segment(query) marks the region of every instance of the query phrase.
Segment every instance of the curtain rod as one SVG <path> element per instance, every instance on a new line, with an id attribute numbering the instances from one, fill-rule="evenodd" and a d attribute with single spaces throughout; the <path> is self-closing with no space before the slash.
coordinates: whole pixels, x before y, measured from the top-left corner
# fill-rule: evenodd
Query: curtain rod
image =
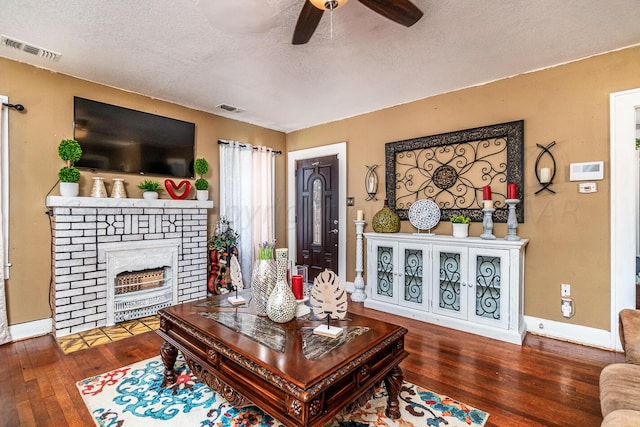
<path id="1" fill-rule="evenodd" d="M 231 144 L 227 141 L 219 140 L 218 141 L 219 146 L 221 144 L 227 145 Z M 275 154 L 282 154 L 282 151 L 278 150 L 273 150 L 271 151 Z M 243 148 L 247 147 L 247 145 L 245 144 L 240 144 L 239 146 Z M 258 147 L 253 147 L 254 150 L 258 149 L 256 148 Z"/>

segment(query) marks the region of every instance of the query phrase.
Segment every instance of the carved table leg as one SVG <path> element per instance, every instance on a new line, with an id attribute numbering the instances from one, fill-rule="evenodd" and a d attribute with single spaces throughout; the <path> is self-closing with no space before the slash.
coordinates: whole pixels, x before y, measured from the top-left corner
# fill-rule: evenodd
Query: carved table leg
<path id="1" fill-rule="evenodd" d="M 395 366 L 384 379 L 386 389 L 388 394 L 387 407 L 385 411 L 386 416 L 392 419 L 396 419 L 400 418 L 400 413 L 398 396 L 403 382 L 403 373 L 399 366 Z"/>
<path id="2" fill-rule="evenodd" d="M 174 369 L 174 365 L 177 357 L 178 351 L 174 346 L 165 341 L 161 346 L 160 351 L 161 357 L 165 366 L 164 378 L 162 383 L 162 387 L 170 386 L 175 383 L 176 377 Z"/>

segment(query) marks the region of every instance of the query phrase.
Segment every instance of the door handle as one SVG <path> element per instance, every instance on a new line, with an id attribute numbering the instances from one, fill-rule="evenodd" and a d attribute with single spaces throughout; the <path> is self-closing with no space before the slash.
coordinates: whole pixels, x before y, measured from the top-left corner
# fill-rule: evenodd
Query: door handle
<path id="1" fill-rule="evenodd" d="M 338 234 L 339 232 L 339 230 L 337 229 L 333 229 L 329 231 L 329 233 L 334 234 Z"/>

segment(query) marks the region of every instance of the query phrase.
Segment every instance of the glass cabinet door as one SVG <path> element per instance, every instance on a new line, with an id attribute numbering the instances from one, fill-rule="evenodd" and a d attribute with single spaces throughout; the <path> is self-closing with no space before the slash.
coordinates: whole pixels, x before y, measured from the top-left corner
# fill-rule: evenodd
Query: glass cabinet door
<path id="1" fill-rule="evenodd" d="M 470 314 L 477 322 L 499 326 L 508 327 L 508 314 L 507 309 L 509 302 L 508 289 L 509 267 L 507 251 L 484 249 L 469 249 L 471 263 L 470 268 L 471 276 L 468 281 L 474 286 L 473 299 L 473 309 Z"/>
<path id="2" fill-rule="evenodd" d="M 396 262 L 394 245 L 383 243 L 375 243 L 372 248 L 376 258 L 376 274 L 374 286 L 371 297 L 376 300 L 397 303 L 398 299 L 396 274 L 395 269 Z"/>
<path id="3" fill-rule="evenodd" d="M 438 246 L 434 245 L 433 250 L 433 257 L 432 304 L 432 312 L 462 319 L 467 319 L 468 288 L 466 280 L 467 276 L 467 249 L 465 248 Z"/>
<path id="4" fill-rule="evenodd" d="M 426 310 L 428 309 L 428 291 L 427 287 L 428 279 L 425 275 L 428 271 L 428 259 L 426 255 L 428 251 L 424 249 L 424 245 L 419 247 L 408 245 L 400 244 L 398 251 L 400 257 L 398 265 L 402 267 L 399 273 L 399 291 L 401 292 L 400 301 L 400 305 Z"/>

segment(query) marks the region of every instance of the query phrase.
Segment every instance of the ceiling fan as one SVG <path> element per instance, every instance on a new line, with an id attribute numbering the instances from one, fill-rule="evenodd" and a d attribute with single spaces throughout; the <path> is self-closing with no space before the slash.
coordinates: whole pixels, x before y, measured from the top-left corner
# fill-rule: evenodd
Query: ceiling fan
<path id="1" fill-rule="evenodd" d="M 325 10 L 331 11 L 346 4 L 349 0 L 306 0 L 299 16 L 293 35 L 292 44 L 298 45 L 307 43 L 313 34 L 319 23 Z M 424 14 L 410 0 L 359 0 L 362 4 L 383 16 L 399 24 L 409 27 L 416 23 Z"/>

